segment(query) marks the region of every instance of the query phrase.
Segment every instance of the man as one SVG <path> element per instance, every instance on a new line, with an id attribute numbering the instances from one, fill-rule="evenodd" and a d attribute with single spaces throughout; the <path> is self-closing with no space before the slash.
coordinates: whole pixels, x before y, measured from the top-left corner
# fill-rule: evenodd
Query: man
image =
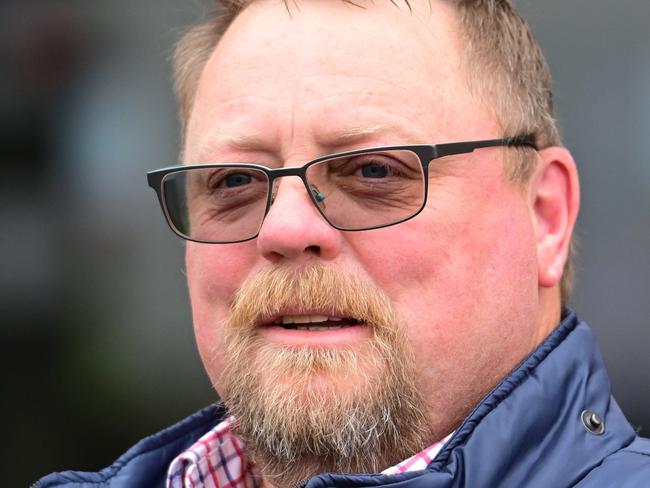
<path id="1" fill-rule="evenodd" d="M 560 144 L 552 113 L 550 81 L 541 53 L 512 5 L 506 0 L 378 2 L 256 0 L 226 5 L 226 16 L 192 30 L 180 44 L 177 55 L 177 77 L 183 124 L 183 166 L 154 171 L 149 176 L 172 230 L 187 240 L 186 265 L 196 336 L 203 363 L 224 405 L 209 408 L 135 446 L 113 465 L 100 473 L 66 473 L 45 478 L 39 486 L 194 486 L 249 487 L 402 486 L 407 487 L 650 486 L 650 442 L 637 437 L 611 396 L 607 377 L 587 325 L 564 307 L 570 286 L 569 244 L 580 201 L 575 161 Z"/>

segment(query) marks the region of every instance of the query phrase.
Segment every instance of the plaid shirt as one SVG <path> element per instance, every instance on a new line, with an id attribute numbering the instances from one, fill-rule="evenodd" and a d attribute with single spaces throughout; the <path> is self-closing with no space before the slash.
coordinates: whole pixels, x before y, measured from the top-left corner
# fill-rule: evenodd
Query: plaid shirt
<path id="1" fill-rule="evenodd" d="M 167 488 L 259 488 L 261 484 L 261 478 L 255 466 L 248 460 L 242 443 L 232 431 L 232 417 L 223 421 L 203 436 L 193 445 L 174 459 L 170 465 L 168 472 Z M 383 471 L 384 474 L 396 474 L 424 469 L 434 458 L 453 434 L 453 432 L 440 441 L 398 464 Z"/>

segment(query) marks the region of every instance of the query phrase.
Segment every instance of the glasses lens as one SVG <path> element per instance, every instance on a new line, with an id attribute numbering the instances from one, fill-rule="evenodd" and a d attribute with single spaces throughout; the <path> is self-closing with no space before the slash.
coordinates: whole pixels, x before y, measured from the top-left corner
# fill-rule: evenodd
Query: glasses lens
<path id="1" fill-rule="evenodd" d="M 307 170 L 307 179 L 312 197 L 324 216 L 335 226 L 344 230 L 358 230 L 389 225 L 402 221 L 414 215 L 421 209 L 424 202 L 425 189 L 423 169 L 418 156 L 410 151 L 398 150 L 366 153 L 326 160 L 309 166 Z"/>
<path id="2" fill-rule="evenodd" d="M 264 218 L 269 185 L 267 176 L 263 171 L 245 166 L 224 166 L 218 167 L 194 168 L 168 174 L 163 181 L 163 194 L 167 212 L 172 225 L 178 233 L 191 239 L 208 242 L 223 243 L 245 240 L 251 238 L 257 234 Z"/>

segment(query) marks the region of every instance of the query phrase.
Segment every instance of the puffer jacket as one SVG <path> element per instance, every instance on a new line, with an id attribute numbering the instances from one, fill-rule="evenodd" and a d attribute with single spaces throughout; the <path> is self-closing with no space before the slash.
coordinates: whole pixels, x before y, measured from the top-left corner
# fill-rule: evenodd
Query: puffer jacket
<path id="1" fill-rule="evenodd" d="M 611 395 L 609 380 L 600 354 L 588 325 L 579 321 L 573 312 L 568 312 L 561 323 L 546 340 L 488 394 L 465 419 L 445 446 L 425 470 L 395 475 L 370 474 L 354 475 L 328 473 L 313 477 L 305 488 L 348 487 L 441 488 L 525 487 L 636 488 L 650 487 L 650 440 L 638 437 Z M 219 422 L 225 413 L 220 406 L 210 406 L 175 425 L 138 443 L 109 467 L 97 473 L 71 472 L 54 473 L 37 482 L 36 487 L 88 487 L 164 487 L 167 467 L 177 455 Z"/>

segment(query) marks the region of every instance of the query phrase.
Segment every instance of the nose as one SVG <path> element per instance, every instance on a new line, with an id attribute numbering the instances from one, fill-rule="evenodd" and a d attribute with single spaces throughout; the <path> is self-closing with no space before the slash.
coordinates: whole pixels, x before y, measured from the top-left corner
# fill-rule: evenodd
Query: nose
<path id="1" fill-rule="evenodd" d="M 268 260 L 275 263 L 285 260 L 290 261 L 304 261 L 315 258 L 330 260 L 335 258 L 340 252 L 342 241 L 342 233 L 328 224 L 319 212 L 310 198 L 300 178 L 296 177 L 283 177 L 278 182 L 278 188 L 272 205 L 264 221 L 257 239 L 258 251 Z"/>

